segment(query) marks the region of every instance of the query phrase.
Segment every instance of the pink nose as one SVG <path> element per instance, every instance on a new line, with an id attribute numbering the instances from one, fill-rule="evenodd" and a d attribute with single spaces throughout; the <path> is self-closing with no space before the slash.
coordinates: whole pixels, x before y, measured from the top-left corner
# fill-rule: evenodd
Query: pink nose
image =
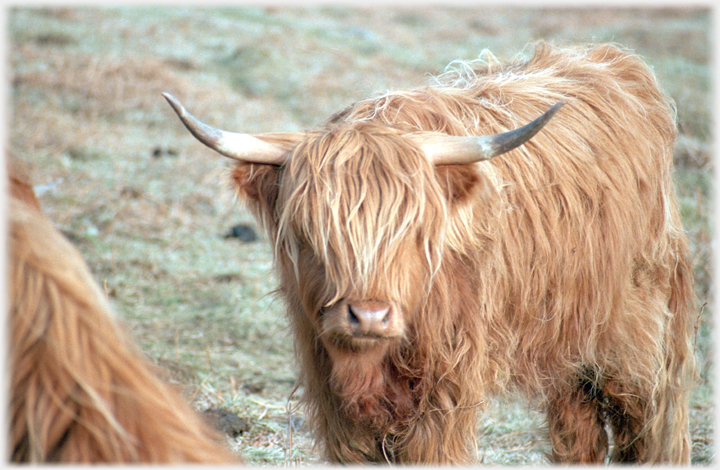
<path id="1" fill-rule="evenodd" d="M 353 335 L 364 336 L 383 336 L 391 329 L 392 323 L 392 318 L 390 306 L 386 304 L 378 302 L 363 302 L 348 305 L 348 319 L 350 330 Z"/>

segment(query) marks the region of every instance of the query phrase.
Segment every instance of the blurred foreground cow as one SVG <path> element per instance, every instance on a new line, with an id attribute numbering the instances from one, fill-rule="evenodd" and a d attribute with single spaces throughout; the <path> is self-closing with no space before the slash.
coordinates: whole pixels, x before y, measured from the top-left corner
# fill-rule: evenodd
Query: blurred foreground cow
<path id="1" fill-rule="evenodd" d="M 10 392 L 10 460 L 27 462 L 104 463 L 111 462 L 140 463 L 198 462 L 215 463 L 238 461 L 237 457 L 224 447 L 199 414 L 186 404 L 177 392 L 156 378 L 146 360 L 113 318 L 106 300 L 79 253 L 41 213 L 31 186 L 10 168 L 9 228 L 10 256 L 9 362 L 11 371 Z"/>
<path id="2" fill-rule="evenodd" d="M 310 421 L 328 460 L 344 462 L 378 461 L 468 463 L 475 458 L 477 416 L 488 394 L 516 387 L 540 402 L 547 417 L 554 462 L 602 462 L 609 448 L 605 424 L 613 431 L 612 461 L 689 462 L 687 396 L 695 369 L 690 339 L 693 297 L 691 271 L 672 184 L 672 154 L 676 134 L 673 108 L 643 61 L 626 51 L 610 45 L 557 49 L 540 43 L 530 61 L 501 65 L 491 57 L 488 63 L 442 76 L 436 86 L 395 92 L 353 104 L 318 129 L 302 134 L 270 134 L 255 137 L 212 129 L 193 118 L 172 96 L 165 95 L 190 131 L 206 145 L 239 161 L 232 174 L 239 191 L 269 231 L 299 358 Z M 562 100 L 566 106 L 553 108 L 537 122 L 520 127 Z"/>

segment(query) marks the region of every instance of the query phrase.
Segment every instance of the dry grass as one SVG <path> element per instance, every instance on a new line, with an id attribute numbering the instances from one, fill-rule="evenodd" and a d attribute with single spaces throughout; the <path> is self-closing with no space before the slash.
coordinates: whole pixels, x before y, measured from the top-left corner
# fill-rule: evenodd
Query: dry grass
<path id="1" fill-rule="evenodd" d="M 358 9 L 346 7 L 244 8 L 95 8 L 11 9 L 8 16 L 10 89 L 9 150 L 28 163 L 37 184 L 57 183 L 40 197 L 49 217 L 76 242 L 113 302 L 119 316 L 128 323 L 147 354 L 167 369 L 169 378 L 185 386 L 187 397 L 200 409 L 222 407 L 251 420 L 252 427 L 230 443 L 254 464 L 310 464 L 318 461 L 299 411 L 287 412 L 297 401 L 290 398 L 296 375 L 281 303 L 272 296 L 271 251 L 265 239 L 245 245 L 222 236 L 233 223 L 255 223 L 248 212 L 233 201 L 224 175 L 227 163 L 196 143 L 179 124 L 159 92 L 170 91 L 208 122 L 247 132 L 306 130 L 348 103 L 388 89 L 419 85 L 454 59 L 473 59 L 486 47 L 500 57 L 512 57 L 534 38 L 566 43 L 612 41 L 628 45 L 646 57 L 677 104 L 681 134 L 676 153 L 678 191 L 694 254 L 699 304 L 712 303 L 712 198 L 711 118 L 710 15 L 707 9 L 548 9 L 476 8 Z M 541 434 L 542 418 L 518 398 L 497 399 L 480 421 L 479 459 L 492 464 L 541 464 L 548 447 Z M 711 342 L 711 307 L 703 309 L 697 342 L 703 382 L 692 398 L 693 462 L 708 465 L 714 455 L 713 352 Z"/>

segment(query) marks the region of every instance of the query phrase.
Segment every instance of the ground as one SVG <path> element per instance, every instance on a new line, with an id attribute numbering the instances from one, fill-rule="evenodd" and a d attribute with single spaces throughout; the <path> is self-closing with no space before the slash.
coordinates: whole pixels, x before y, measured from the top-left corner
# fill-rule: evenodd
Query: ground
<path id="1" fill-rule="evenodd" d="M 311 464 L 319 461 L 293 394 L 297 373 L 281 302 L 273 295 L 272 252 L 263 233 L 252 243 L 225 236 L 234 224 L 257 225 L 247 210 L 234 200 L 227 178 L 228 161 L 212 153 L 188 135 L 159 93 L 170 91 L 203 120 L 228 129 L 252 133 L 307 130 L 351 102 L 391 89 L 421 85 L 455 59 L 473 60 L 486 48 L 502 60 L 531 52 L 531 41 L 542 40 L 564 44 L 613 41 L 630 47 L 645 58 L 677 105 L 680 134 L 675 154 L 677 184 L 683 219 L 693 250 L 699 319 L 696 350 L 702 379 L 691 400 L 692 459 L 694 464 L 709 465 L 714 455 L 713 355 L 711 326 L 713 281 L 711 268 L 712 212 L 711 12 L 707 9 L 641 8 L 632 9 L 443 7 L 399 8 L 334 7 L 108 8 L 8 8 L 8 65 L 9 89 L 7 138 L 10 155 L 27 163 L 46 213 L 81 250 L 118 314 L 152 361 L 160 365 L 199 410 L 222 409 L 240 417 L 244 425 L 228 442 L 252 464 Z M 491 464 L 542 464 L 549 447 L 542 432 L 543 418 L 519 397 L 495 399 L 479 422 L 478 459 Z"/>

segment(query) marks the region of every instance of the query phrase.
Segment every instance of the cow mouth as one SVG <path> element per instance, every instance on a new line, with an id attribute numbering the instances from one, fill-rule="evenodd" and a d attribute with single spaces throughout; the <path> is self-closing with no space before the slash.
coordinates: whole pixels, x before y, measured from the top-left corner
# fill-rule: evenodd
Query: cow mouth
<path id="1" fill-rule="evenodd" d="M 325 339 L 335 348 L 349 352 L 356 353 L 361 353 L 368 350 L 389 342 L 392 338 L 385 336 L 374 334 L 354 334 L 350 333 L 346 334 L 340 334 L 335 333 L 325 336 Z"/>

